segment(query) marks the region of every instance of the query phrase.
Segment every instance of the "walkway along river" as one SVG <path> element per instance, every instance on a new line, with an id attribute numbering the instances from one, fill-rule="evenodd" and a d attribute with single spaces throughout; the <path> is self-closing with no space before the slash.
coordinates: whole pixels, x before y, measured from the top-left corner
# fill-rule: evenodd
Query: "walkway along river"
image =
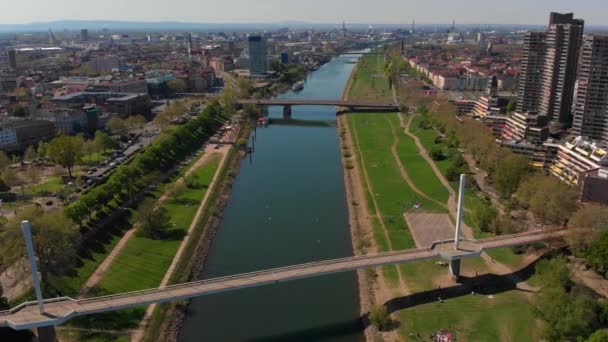
<path id="1" fill-rule="evenodd" d="M 334 107 L 315 107 L 295 106 L 291 117 L 296 120 L 291 124 L 282 120 L 282 107 L 269 108 L 269 116 L 276 120 L 266 128 L 258 128 L 253 159 L 244 158 L 231 195 L 206 262 L 203 278 L 211 278 L 264 269 L 352 255 L 347 208 Z M 359 318 L 357 281 L 355 272 L 339 274 L 201 297 L 191 302 L 179 340 L 188 342 L 213 341 L 276 340 L 289 341 L 363 341 Z M 285 93 L 281 98 L 339 99 L 355 64 L 347 63 L 353 56 L 336 58 L 309 76 L 304 89 L 298 93 Z"/>

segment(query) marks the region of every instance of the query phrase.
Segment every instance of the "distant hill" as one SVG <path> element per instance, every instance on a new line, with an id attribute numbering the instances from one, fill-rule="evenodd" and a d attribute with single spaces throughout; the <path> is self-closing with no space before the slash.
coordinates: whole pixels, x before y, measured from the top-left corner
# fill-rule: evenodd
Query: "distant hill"
<path id="1" fill-rule="evenodd" d="M 274 30 L 287 27 L 293 29 L 326 29 L 341 28 L 342 23 L 314 23 L 295 21 L 291 21 L 268 23 L 200 23 L 171 21 L 157 22 L 123 21 L 101 20 L 61 20 L 63 21 L 36 22 L 25 24 L 0 24 L 0 32 L 41 32 L 50 29 L 55 31 L 88 29 L 94 31 L 105 29 L 112 31 L 208 31 L 218 32 L 269 30 Z M 544 29 L 547 25 L 520 25 L 498 24 L 461 24 L 456 27 L 460 30 L 491 29 L 502 30 L 513 30 Z M 347 30 L 364 30 L 371 26 L 378 30 L 403 28 L 409 30 L 410 24 L 347 24 Z M 417 24 L 416 29 L 435 29 L 444 30 L 449 28 L 449 24 Z M 608 30 L 608 26 L 587 27 L 593 31 Z"/>

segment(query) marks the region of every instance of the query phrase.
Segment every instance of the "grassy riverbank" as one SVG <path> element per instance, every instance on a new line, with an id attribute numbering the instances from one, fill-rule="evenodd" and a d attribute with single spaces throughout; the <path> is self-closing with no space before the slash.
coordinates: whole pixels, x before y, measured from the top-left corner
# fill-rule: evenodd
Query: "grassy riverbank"
<path id="1" fill-rule="evenodd" d="M 397 332 L 401 339 L 409 340 L 410 334 L 417 334 L 426 339 L 432 332 L 445 328 L 450 329 L 459 340 L 491 341 L 536 341 L 539 322 L 534 315 L 530 300 L 533 295 L 513 290 L 509 285 L 511 280 L 506 277 L 492 275 L 491 267 L 481 258 L 463 260 L 462 274 L 476 280 L 476 290 L 484 295 L 471 295 L 470 282 L 464 285 L 452 283 L 446 268 L 435 264 L 435 260 L 382 268 L 388 284 L 377 284 L 386 293 L 382 287 L 388 285 L 389 291 L 396 294 L 396 298 L 388 298 L 387 305 L 394 318 L 400 322 Z M 354 140 L 353 155 L 361 172 L 359 179 L 365 190 L 366 205 L 372 218 L 375 243 L 384 251 L 414 248 L 414 240 L 402 214 L 413 209 L 409 204 L 413 201 L 420 202 L 422 211 L 437 213 L 448 212 L 443 204 L 448 201 L 449 193 L 434 173 L 411 137 L 404 134 L 397 114 L 363 113 L 350 113 L 346 121 Z M 353 77 L 349 98 L 374 100 L 387 99 L 390 95 L 388 83 L 384 77 L 382 56 L 365 56 Z M 438 147 L 447 150 L 445 143 L 437 139 L 435 131 L 418 129 L 418 118 L 414 118 L 411 129 L 427 151 Z M 509 249 L 495 252 L 498 261 L 508 261 L 509 266 L 521 265 Z M 444 176 L 452 162 L 451 157 L 434 163 Z M 469 192 L 466 198 L 466 207 L 473 208 L 479 199 L 475 193 Z M 416 193 L 404 177 L 408 178 L 422 194 Z M 390 338 L 390 333 L 384 333 L 378 338 Z M 437 297 L 445 298 L 442 304 Z"/>

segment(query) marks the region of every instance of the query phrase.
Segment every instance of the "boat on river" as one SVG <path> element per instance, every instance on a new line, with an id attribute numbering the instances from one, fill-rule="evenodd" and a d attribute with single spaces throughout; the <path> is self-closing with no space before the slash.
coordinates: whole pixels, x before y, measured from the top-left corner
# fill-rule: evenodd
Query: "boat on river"
<path id="1" fill-rule="evenodd" d="M 292 90 L 295 91 L 299 91 L 303 89 L 304 87 L 304 81 L 299 81 L 294 84 L 293 83 Z"/>

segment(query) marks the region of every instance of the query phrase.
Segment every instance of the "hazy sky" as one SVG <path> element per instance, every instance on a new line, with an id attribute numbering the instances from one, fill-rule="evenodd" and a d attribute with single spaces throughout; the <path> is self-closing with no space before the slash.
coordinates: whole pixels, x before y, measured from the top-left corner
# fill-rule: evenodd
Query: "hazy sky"
<path id="1" fill-rule="evenodd" d="M 357 23 L 410 23 L 413 18 L 420 23 L 445 23 L 455 19 L 457 23 L 486 23 L 545 24 L 548 20 L 548 11 L 573 11 L 577 17 L 585 19 L 587 23 L 600 25 L 608 24 L 608 0 L 421 0 L 162 0 L 0 0 L 0 3 L 11 3 L 0 11 L 0 23 L 5 24 L 23 23 L 69 19 L 93 19 L 151 21 L 226 22 L 256 22 L 301 21 L 330 23 L 343 21 Z"/>

